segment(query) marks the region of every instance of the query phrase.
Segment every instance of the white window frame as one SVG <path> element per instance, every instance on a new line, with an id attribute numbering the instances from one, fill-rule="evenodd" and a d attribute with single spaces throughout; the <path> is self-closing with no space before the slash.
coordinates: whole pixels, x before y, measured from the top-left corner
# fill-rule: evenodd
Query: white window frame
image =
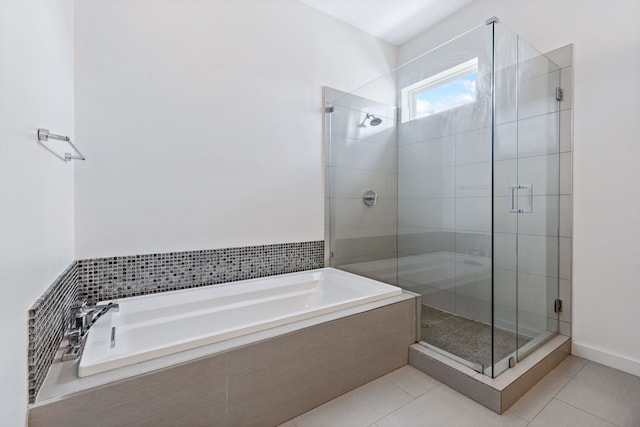
<path id="1" fill-rule="evenodd" d="M 478 73 L 478 57 L 470 60 L 445 70 L 402 89 L 401 93 L 402 111 L 402 122 L 405 122 L 417 119 L 417 96 L 427 91 L 447 84 L 474 73 Z"/>

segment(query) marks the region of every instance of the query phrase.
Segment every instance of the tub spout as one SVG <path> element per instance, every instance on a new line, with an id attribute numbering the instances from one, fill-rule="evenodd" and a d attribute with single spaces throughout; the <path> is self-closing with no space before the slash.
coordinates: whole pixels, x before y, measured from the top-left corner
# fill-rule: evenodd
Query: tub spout
<path id="1" fill-rule="evenodd" d="M 119 311 L 119 306 L 117 302 L 111 302 L 101 305 L 89 306 L 86 301 L 82 300 L 72 304 L 69 325 L 66 333 L 69 343 L 68 347 L 63 354 L 62 359 L 67 360 L 74 359 L 80 356 L 85 339 L 90 328 L 99 318 L 110 310 Z"/>
<path id="2" fill-rule="evenodd" d="M 109 302 L 108 304 L 102 305 L 98 305 L 91 307 L 86 307 L 90 310 L 91 316 L 89 327 L 91 327 L 100 317 L 106 313 L 111 310 L 118 312 L 119 310 L 119 303 Z"/>

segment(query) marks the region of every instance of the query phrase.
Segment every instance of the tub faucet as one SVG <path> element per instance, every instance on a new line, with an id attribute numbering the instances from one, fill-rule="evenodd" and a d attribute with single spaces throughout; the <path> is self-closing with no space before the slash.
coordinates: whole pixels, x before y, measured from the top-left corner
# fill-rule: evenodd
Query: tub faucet
<path id="1" fill-rule="evenodd" d="M 69 341 L 69 345 L 62 355 L 62 360 L 70 360 L 79 357 L 88 331 L 91 327 L 99 318 L 110 310 L 119 311 L 119 303 L 111 302 L 101 305 L 89 306 L 86 300 L 80 300 L 73 303 L 70 310 L 70 319 L 66 335 Z"/>
<path id="2" fill-rule="evenodd" d="M 91 317 L 89 325 L 87 329 L 91 327 L 100 317 L 106 313 L 111 310 L 118 312 L 119 310 L 119 304 L 114 302 L 109 302 L 108 304 L 92 306 L 87 306 L 86 309 L 90 311 Z"/>

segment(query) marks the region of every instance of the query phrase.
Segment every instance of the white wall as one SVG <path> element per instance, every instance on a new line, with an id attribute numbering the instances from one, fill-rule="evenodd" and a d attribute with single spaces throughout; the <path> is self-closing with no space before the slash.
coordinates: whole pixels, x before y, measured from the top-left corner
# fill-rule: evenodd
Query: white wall
<path id="1" fill-rule="evenodd" d="M 495 15 L 505 24 L 541 51 L 545 52 L 574 42 L 574 137 L 573 300 L 573 349 L 576 354 L 640 375 L 640 336 L 637 329 L 640 319 L 638 304 L 640 300 L 640 269 L 637 259 L 640 225 L 637 214 L 640 209 L 640 193 L 634 185 L 640 181 L 640 145 L 637 138 L 640 133 L 640 83 L 636 75 L 640 66 L 640 31 L 637 26 L 640 4 L 637 0 L 617 0 L 612 2 L 555 0 L 478 0 L 399 48 L 399 63 L 403 63 Z"/>
<path id="2" fill-rule="evenodd" d="M 74 164 L 64 162 L 37 144 L 35 131 L 39 127 L 48 127 L 53 131 L 73 136 L 73 0 L 17 0 L 0 2 L 0 148 L 0 288 L 2 307 L 0 314 L 2 352 L 0 359 L 0 424 L 8 426 L 25 425 L 27 399 L 27 310 L 39 296 L 73 260 L 73 226 Z"/>
<path id="3" fill-rule="evenodd" d="M 394 67 L 396 48 L 293 0 L 186 0 L 118 0 L 112 1 L 88 0 L 75 3 L 76 137 L 88 160 L 76 168 L 76 258 L 85 258 L 323 239 L 322 85 L 351 90 Z"/>

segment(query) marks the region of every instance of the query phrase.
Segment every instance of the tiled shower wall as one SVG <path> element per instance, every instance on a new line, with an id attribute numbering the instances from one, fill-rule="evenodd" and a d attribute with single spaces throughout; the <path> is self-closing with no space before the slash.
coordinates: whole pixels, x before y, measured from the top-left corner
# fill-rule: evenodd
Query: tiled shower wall
<path id="1" fill-rule="evenodd" d="M 29 402 L 34 403 L 39 389 L 58 350 L 68 322 L 66 318 L 71 303 L 78 299 L 86 299 L 90 305 L 102 300 L 121 298 L 217 284 L 320 268 L 324 266 L 324 241 L 312 241 L 307 242 L 263 245 L 220 249 L 79 260 L 74 262 L 47 290 L 30 309 L 28 322 L 29 334 Z"/>
<path id="2" fill-rule="evenodd" d="M 325 211 L 325 236 L 332 236 L 326 240 L 332 246 L 326 250 L 327 259 L 332 265 L 370 277 L 393 283 L 395 277 L 397 206 L 397 177 L 396 108 L 371 99 L 325 87 L 325 106 L 333 108 L 333 112 L 325 114 L 325 184 L 326 188 Z M 365 190 L 373 190 L 379 195 L 375 206 L 365 206 L 362 198 Z M 371 126 L 366 118 L 368 112 L 383 120 L 378 126 Z M 383 265 L 385 260 L 392 260 L 388 266 Z M 386 86 L 388 90 L 394 89 L 391 83 Z"/>
<path id="3" fill-rule="evenodd" d="M 563 309 L 559 316 L 560 320 L 559 330 L 561 334 L 571 336 L 572 268 L 572 214 L 573 210 L 572 181 L 573 115 L 572 110 L 573 88 L 573 70 L 572 65 L 573 45 L 567 45 L 546 54 L 560 67 L 560 86 L 564 89 L 563 99 L 560 103 L 560 146 L 559 150 L 560 178 L 560 190 L 559 213 L 560 217 L 559 232 L 559 297 L 563 302 Z"/>
<path id="4" fill-rule="evenodd" d="M 398 125 L 398 193 L 399 201 L 398 224 L 398 279 L 400 285 L 422 295 L 422 302 L 451 313 L 487 323 L 491 321 L 492 151 L 492 94 L 491 90 L 492 46 L 491 30 L 487 27 L 477 29 L 410 62 L 399 76 L 398 88 L 410 87 L 466 61 L 476 60 L 478 65 L 474 101 L 418 118 L 404 116 L 405 121 Z"/>

